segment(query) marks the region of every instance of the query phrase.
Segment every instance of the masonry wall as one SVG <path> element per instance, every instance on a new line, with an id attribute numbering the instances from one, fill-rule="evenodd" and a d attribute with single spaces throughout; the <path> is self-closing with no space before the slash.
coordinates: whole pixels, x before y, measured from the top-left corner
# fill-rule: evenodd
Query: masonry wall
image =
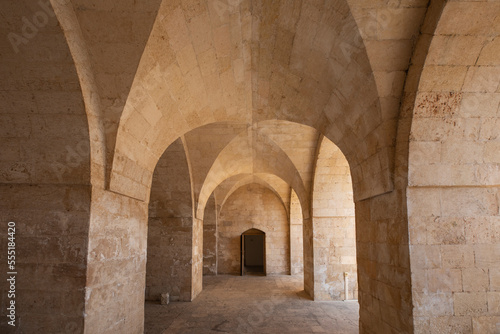
<path id="1" fill-rule="evenodd" d="M 169 293 L 171 300 L 191 301 L 193 297 L 192 292 L 192 273 L 194 233 L 192 205 L 189 172 L 186 155 L 180 138 L 168 148 L 158 162 L 153 178 L 149 208 L 148 231 L 148 257 L 146 275 L 146 300 L 159 300 L 161 293 Z"/>
<path id="2" fill-rule="evenodd" d="M 348 163 L 340 149 L 324 137 L 321 142 L 316 163 L 312 196 L 313 234 L 314 264 L 314 300 L 334 300 L 357 299 L 357 276 L 354 208 L 352 184 Z M 346 272 L 348 276 L 348 296 L 345 296 L 344 281 Z"/>
<path id="3" fill-rule="evenodd" d="M 496 2 L 482 2 L 456 1 L 447 3 L 433 35 L 428 37 L 430 45 L 419 83 L 413 108 L 409 152 L 409 177 L 408 206 L 413 299 L 416 333 L 441 332 L 498 333 L 500 329 L 500 200 L 500 126 L 500 57 L 499 22 L 500 4 Z"/>
<path id="4" fill-rule="evenodd" d="M 412 332 L 413 323 L 412 318 L 411 284 L 407 224 L 405 214 L 405 202 L 404 190 L 398 189 L 389 193 L 362 201 L 356 202 L 356 226 L 358 277 L 360 312 L 360 332 L 388 333 L 393 332 L 399 333 Z"/>
<path id="5" fill-rule="evenodd" d="M 14 271 L 17 272 L 15 284 L 16 329 L 20 332 L 36 332 L 40 330 L 53 333 L 60 333 L 68 329 L 83 332 L 83 321 L 85 293 L 87 240 L 89 222 L 91 190 L 89 186 L 40 185 L 2 184 L 0 188 L 0 219 L 2 223 L 2 230 L 0 234 L 0 258 L 4 264 L 0 284 L 2 305 L 0 327 L 0 332 L 9 333 L 13 328 L 7 324 L 7 306 L 11 299 L 6 295 L 10 289 L 7 279 L 12 275 L 7 275 L 7 231 L 7 222 L 15 222 L 16 261 Z"/>
<path id="6" fill-rule="evenodd" d="M 83 332 L 85 304 L 85 289 L 91 193 L 90 178 L 90 141 L 84 103 L 78 77 L 63 33 L 48 4 L 42 7 L 36 2 L 29 4 L 22 2 L 2 3 L 0 9 L 4 18 L 0 24 L 2 33 L 0 71 L 0 154 L 0 258 L 2 270 L 0 274 L 0 333 L 37 333 Z M 29 21 L 35 12 L 47 19 L 47 24 L 29 43 L 18 45 L 17 53 L 7 38 L 10 32 L 21 34 L 24 23 L 22 17 L 27 15 Z M 7 325 L 7 306 L 12 299 L 7 296 L 11 286 L 7 283 L 8 271 L 17 272 L 15 286 L 16 327 Z M 15 222 L 15 266 L 12 271 L 7 269 L 8 222 Z"/>
<path id="7" fill-rule="evenodd" d="M 217 241 L 218 237 L 217 228 L 217 214 L 216 209 L 215 198 L 213 194 L 212 194 L 207 203 L 205 210 L 203 222 L 203 275 L 217 275 Z"/>
<path id="8" fill-rule="evenodd" d="M 85 333 L 142 333 L 144 318 L 144 299 L 146 260 L 147 230 L 147 205 L 143 202 L 104 190 L 94 189 L 92 195 L 91 220 L 89 235 L 89 244 L 85 306 Z"/>
<path id="9" fill-rule="evenodd" d="M 290 274 L 289 224 L 285 209 L 281 201 L 272 191 L 257 184 L 250 184 L 235 191 L 227 200 L 221 210 L 218 222 L 219 239 L 218 246 L 218 274 L 239 274 L 241 262 L 240 255 L 240 242 L 241 234 L 251 228 L 259 229 L 266 233 L 266 269 L 268 275 L 277 274 Z"/>

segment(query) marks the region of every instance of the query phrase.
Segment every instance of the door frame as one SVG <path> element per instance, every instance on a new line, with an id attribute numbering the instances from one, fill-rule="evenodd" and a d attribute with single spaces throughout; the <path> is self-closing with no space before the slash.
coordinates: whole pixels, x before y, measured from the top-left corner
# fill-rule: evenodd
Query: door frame
<path id="1" fill-rule="evenodd" d="M 267 276 L 267 272 L 266 249 L 266 233 L 258 229 L 252 228 L 242 233 L 240 239 L 240 258 L 241 262 L 240 267 L 240 275 L 243 276 L 245 275 L 245 268 L 244 263 L 245 257 L 245 253 L 244 249 L 245 245 L 245 236 L 250 235 L 262 235 L 263 237 L 263 250 L 264 276 Z"/>

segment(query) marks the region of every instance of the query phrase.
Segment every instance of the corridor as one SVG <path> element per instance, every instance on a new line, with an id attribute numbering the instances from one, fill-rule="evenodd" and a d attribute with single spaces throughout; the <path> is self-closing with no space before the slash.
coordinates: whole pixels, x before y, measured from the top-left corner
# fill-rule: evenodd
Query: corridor
<path id="1" fill-rule="evenodd" d="M 127 0 L 0 0 L 0 155 L 0 261 L 5 266 L 0 283 L 0 334 L 140 334 L 149 333 L 315 333 L 406 334 L 427 333 L 500 334 L 500 0 Z M 258 230 L 265 234 L 260 262 L 248 261 L 243 233 Z M 236 277 L 243 267 L 263 266 L 264 277 Z M 167 306 L 154 305 L 166 291 L 175 302 Z"/>
<path id="2" fill-rule="evenodd" d="M 147 302 L 145 309 L 145 334 L 178 334 L 227 333 L 328 333 L 343 334 L 358 333 L 358 313 L 359 307 L 357 301 L 315 302 L 311 301 L 302 290 L 303 282 L 302 276 L 238 276 L 221 275 L 204 277 L 204 287 L 200 295 L 192 302 L 174 302 L 167 305 L 161 305 L 157 302 Z"/>

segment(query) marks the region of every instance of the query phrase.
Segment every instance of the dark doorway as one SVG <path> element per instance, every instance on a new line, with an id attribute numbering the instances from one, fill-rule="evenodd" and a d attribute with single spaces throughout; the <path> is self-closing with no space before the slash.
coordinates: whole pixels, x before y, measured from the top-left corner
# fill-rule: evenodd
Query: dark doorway
<path id="1" fill-rule="evenodd" d="M 242 262 L 241 271 L 241 275 L 265 275 L 266 272 L 265 267 L 266 266 L 265 259 L 265 233 L 259 230 L 255 229 L 251 229 L 243 233 L 241 237 L 241 264 Z"/>

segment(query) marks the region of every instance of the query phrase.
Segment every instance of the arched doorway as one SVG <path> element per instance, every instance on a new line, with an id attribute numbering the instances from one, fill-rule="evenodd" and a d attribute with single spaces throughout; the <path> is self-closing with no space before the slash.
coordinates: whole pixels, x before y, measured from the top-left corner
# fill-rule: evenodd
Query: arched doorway
<path id="1" fill-rule="evenodd" d="M 266 275 L 266 267 L 265 234 L 263 231 L 256 229 L 250 229 L 241 234 L 241 275 Z"/>

